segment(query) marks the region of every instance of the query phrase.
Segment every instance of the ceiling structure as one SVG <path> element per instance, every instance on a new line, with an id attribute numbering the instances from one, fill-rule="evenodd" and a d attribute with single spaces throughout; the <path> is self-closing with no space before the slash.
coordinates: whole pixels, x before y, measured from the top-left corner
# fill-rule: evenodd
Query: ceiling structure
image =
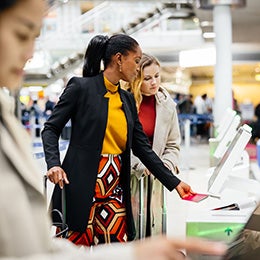
<path id="1" fill-rule="evenodd" d="M 245 6 L 240 8 L 231 8 L 232 21 L 233 41 L 235 43 L 260 43 L 260 35 L 259 31 L 260 21 L 260 0 L 246 0 Z M 200 9 L 196 9 L 195 12 L 197 17 L 202 21 L 213 21 L 212 12 L 207 10 Z"/>
<path id="2" fill-rule="evenodd" d="M 232 40 L 234 47 L 233 60 L 234 58 L 233 73 L 233 82 L 241 81 L 246 83 L 247 82 L 255 82 L 255 76 L 259 74 L 260 68 L 260 0 L 246 0 L 246 4 L 245 7 L 239 8 L 231 8 L 232 22 Z M 202 68 L 197 68 L 193 68 L 192 72 L 194 78 L 200 79 L 208 79 L 213 78 L 214 74 L 214 67 Z M 196 16 L 202 21 L 213 21 L 213 15 L 212 11 L 205 10 L 199 9 L 195 9 Z"/>
<path id="3" fill-rule="evenodd" d="M 233 82 L 235 83 L 239 82 L 250 83 L 256 82 L 257 75 L 259 82 L 260 62 L 260 0 L 246 0 L 246 6 L 239 8 L 231 8 L 232 24 L 232 39 L 233 45 L 232 50 L 233 64 Z M 214 81 L 214 66 L 202 66 L 200 67 L 186 68 L 187 73 L 191 76 L 193 81 L 197 84 L 208 82 L 209 83 Z M 199 20 L 202 31 L 207 32 L 214 32 L 214 22 L 213 11 L 204 9 L 197 8 L 195 1 L 192 2 L 195 3 L 194 14 Z M 156 54 L 161 60 L 169 64 L 170 62 L 178 59 L 178 54 L 172 52 L 171 54 L 162 52 L 158 47 L 158 52 Z M 170 66 L 165 66 L 164 71 L 174 72 L 174 68 Z M 206 42 L 214 44 L 214 38 L 204 40 Z M 190 48 L 194 48 L 194 44 L 191 41 Z M 178 2 L 187 2 L 181 0 Z"/>
<path id="4" fill-rule="evenodd" d="M 133 14 L 128 20 L 128 24 L 123 25 L 120 30 L 135 36 L 142 44 L 142 30 L 145 31 L 144 49 L 152 50 L 153 54 L 157 56 L 162 63 L 164 68 L 163 72 L 166 78 L 168 72 L 172 74 L 177 70 L 179 58 L 179 52 L 182 48 L 185 49 L 193 48 L 201 44 L 201 34 L 198 39 L 198 32 L 214 32 L 214 19 L 212 10 L 205 10 L 197 8 L 197 1 L 187 0 L 158 1 L 152 0 L 134 1 L 122 1 L 118 0 L 112 1 L 54 0 L 50 0 L 52 10 L 73 1 L 77 1 L 81 3 L 82 13 L 86 12 L 87 16 L 93 8 L 105 2 L 112 4 L 112 2 L 119 7 L 128 2 L 132 4 L 140 5 L 141 1 L 143 3 L 155 4 L 152 9 L 148 10 L 139 17 Z M 232 49 L 234 66 L 233 67 L 233 81 L 254 82 L 256 75 L 260 74 L 260 0 L 246 0 L 245 6 L 241 8 L 231 8 L 232 22 L 232 37 L 233 45 Z M 54 79 L 63 77 L 70 70 L 78 66 L 82 58 L 82 52 L 77 53 L 70 53 L 64 58 L 62 53 L 59 61 L 52 65 L 49 74 L 50 78 L 45 78 L 46 82 L 52 82 Z M 188 31 L 188 35 L 185 35 L 185 41 L 180 41 L 174 31 L 171 38 L 169 32 L 167 32 L 168 38 L 163 42 L 165 35 L 159 34 L 153 30 L 150 35 L 146 33 L 163 17 L 171 22 L 171 18 L 182 22 L 177 23 L 182 26 L 176 29 L 179 37 L 180 30 Z M 194 67 L 186 69 L 186 74 L 190 76 L 194 82 L 213 81 L 214 75 L 214 66 L 204 66 L 202 67 Z M 214 38 L 207 39 L 205 38 L 202 43 L 210 44 L 214 44 Z M 36 80 L 32 79 L 30 74 L 27 74 L 27 85 Z M 147 18 L 151 19 L 148 25 L 143 23 Z M 147 42 L 154 45 L 150 48 L 146 46 Z M 183 17 L 182 11 L 187 14 L 187 17 Z M 63 40 L 63 47 L 67 44 Z M 170 18 L 168 11 L 172 12 Z M 184 38 L 184 32 L 180 37 Z M 137 30 L 132 30 L 136 26 Z M 170 40 L 178 39 L 172 42 Z M 167 46 L 163 45 L 168 42 Z M 185 30 L 187 26 L 189 30 Z M 155 18 L 152 21 L 151 17 Z"/>

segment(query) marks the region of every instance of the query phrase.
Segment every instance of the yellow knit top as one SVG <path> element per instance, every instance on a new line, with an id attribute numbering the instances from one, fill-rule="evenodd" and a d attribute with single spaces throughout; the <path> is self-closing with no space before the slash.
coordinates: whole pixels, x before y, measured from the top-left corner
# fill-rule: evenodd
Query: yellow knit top
<path id="1" fill-rule="evenodd" d="M 108 91 L 105 95 L 106 98 L 109 98 L 108 113 L 108 117 L 106 129 L 102 150 L 102 154 L 121 154 L 125 150 L 127 137 L 127 125 L 126 118 L 124 112 L 122 108 L 122 102 L 119 95 L 118 90 L 118 86 L 113 84 L 104 77 L 104 82 L 106 87 Z"/>

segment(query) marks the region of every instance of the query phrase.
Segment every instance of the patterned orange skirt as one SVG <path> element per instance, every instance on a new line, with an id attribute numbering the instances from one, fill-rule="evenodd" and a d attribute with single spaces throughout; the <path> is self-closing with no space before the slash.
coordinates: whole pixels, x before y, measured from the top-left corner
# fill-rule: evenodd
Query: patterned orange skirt
<path id="1" fill-rule="evenodd" d="M 69 230 L 68 235 L 68 239 L 77 245 L 91 246 L 104 243 L 119 242 L 127 242 L 126 225 L 126 210 L 123 201 L 123 191 L 119 184 L 119 180 L 121 168 L 121 159 L 119 155 L 107 154 L 109 155 L 102 155 L 100 160 L 94 196 L 87 227 L 84 233 L 77 232 Z"/>

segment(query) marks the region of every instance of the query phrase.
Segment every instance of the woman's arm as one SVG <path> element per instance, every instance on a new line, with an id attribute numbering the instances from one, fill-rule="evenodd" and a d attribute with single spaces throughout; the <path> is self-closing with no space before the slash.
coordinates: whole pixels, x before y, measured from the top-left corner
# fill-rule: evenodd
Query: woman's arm
<path id="1" fill-rule="evenodd" d="M 73 115 L 77 106 L 77 101 L 80 94 L 80 89 L 79 82 L 76 81 L 77 78 L 72 78 L 66 87 L 53 111 L 53 112 L 49 119 L 45 122 L 43 131 L 42 132 L 42 138 L 45 155 L 45 159 L 47 164 L 48 169 L 49 169 L 55 166 L 61 166 L 59 148 L 58 142 L 62 131 L 65 125 Z"/>

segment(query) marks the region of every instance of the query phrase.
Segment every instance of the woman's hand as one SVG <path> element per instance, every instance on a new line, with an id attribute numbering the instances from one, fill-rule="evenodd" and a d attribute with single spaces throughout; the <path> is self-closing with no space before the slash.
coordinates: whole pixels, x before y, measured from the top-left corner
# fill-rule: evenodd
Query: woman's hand
<path id="1" fill-rule="evenodd" d="M 144 169 L 142 176 L 143 177 L 151 175 L 150 171 L 146 168 L 147 169 Z"/>
<path id="2" fill-rule="evenodd" d="M 190 195 L 195 195 L 196 193 L 192 191 L 191 187 L 187 184 L 181 181 L 177 187 L 176 188 L 177 191 L 180 197 L 183 198 Z"/>
<path id="3" fill-rule="evenodd" d="M 60 188 L 62 189 L 64 187 L 64 183 L 67 184 L 69 184 L 69 182 L 66 174 L 62 168 L 58 166 L 54 166 L 48 170 L 47 174 L 46 174 L 49 180 L 55 184 L 59 184 Z"/>

